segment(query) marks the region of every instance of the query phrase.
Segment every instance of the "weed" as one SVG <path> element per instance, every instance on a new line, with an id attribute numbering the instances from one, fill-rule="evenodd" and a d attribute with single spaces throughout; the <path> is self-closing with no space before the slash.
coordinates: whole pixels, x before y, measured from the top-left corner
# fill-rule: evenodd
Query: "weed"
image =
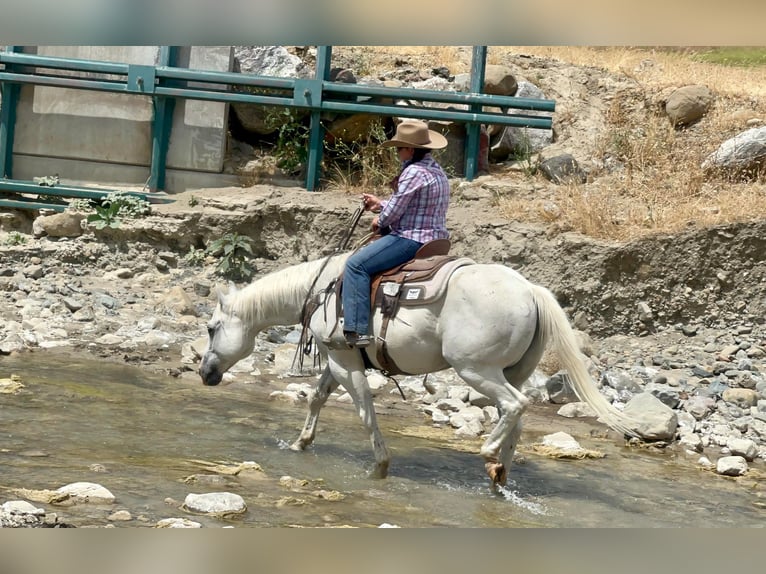
<path id="1" fill-rule="evenodd" d="M 207 254 L 204 249 L 195 249 L 194 246 L 190 246 L 188 253 L 184 256 L 184 260 L 187 265 L 194 267 L 198 267 L 202 266 Z"/>
<path id="2" fill-rule="evenodd" d="M 120 191 L 111 193 L 103 197 L 100 205 L 95 206 L 95 212 L 87 216 L 88 223 L 93 225 L 97 229 L 103 229 L 107 227 L 114 228 L 118 228 L 121 224 L 122 219 L 132 219 L 141 217 L 149 214 L 151 209 L 149 203 L 138 196 L 126 193 Z"/>
<path id="3" fill-rule="evenodd" d="M 383 187 L 399 169 L 398 160 L 389 148 L 381 148 L 380 144 L 387 139 L 382 119 L 376 118 L 370 125 L 366 134 L 358 137 L 352 141 L 347 141 L 340 137 L 329 137 L 325 147 L 326 154 L 324 158 L 325 171 L 331 173 L 331 178 L 337 187 L 346 189 Z"/>
<path id="4" fill-rule="evenodd" d="M 223 277 L 234 280 L 248 280 L 252 277 L 254 270 L 247 260 L 253 255 L 252 246 L 252 238 L 233 232 L 226 234 L 210 243 L 204 253 L 215 257 L 219 259 L 216 269 L 217 273 Z"/>
<path id="5" fill-rule="evenodd" d="M 94 207 L 92 201 L 88 199 L 84 198 L 74 198 L 69 201 L 67 206 L 66 211 L 73 212 L 77 212 L 86 213 L 94 211 Z"/>
<path id="6" fill-rule="evenodd" d="M 121 222 L 118 216 L 119 209 L 119 205 L 115 204 L 103 204 L 95 207 L 95 213 L 89 214 L 87 217 L 87 222 L 97 229 L 103 229 L 107 227 L 112 228 L 117 228 L 120 226 Z"/>
<path id="7" fill-rule="evenodd" d="M 10 231 L 3 241 L 3 245 L 13 246 L 26 244 L 28 240 L 27 236 L 17 231 Z"/>
<path id="8" fill-rule="evenodd" d="M 523 131 L 520 130 L 521 136 L 520 140 L 513 150 L 512 155 L 512 159 L 521 167 L 524 174 L 528 177 L 534 176 L 537 171 L 537 166 L 534 161 L 534 155 L 527 130 L 528 129 L 523 129 Z"/>
<path id="9" fill-rule="evenodd" d="M 279 168 L 291 174 L 299 174 L 303 169 L 308 156 L 308 143 L 310 128 L 303 123 L 294 111 L 289 108 L 270 108 L 266 118 L 267 124 L 278 127 L 276 145 L 274 153 Z"/>
<path id="10" fill-rule="evenodd" d="M 191 195 L 188 200 L 188 204 L 190 207 L 194 207 L 199 204 L 199 200 L 193 195 Z"/>

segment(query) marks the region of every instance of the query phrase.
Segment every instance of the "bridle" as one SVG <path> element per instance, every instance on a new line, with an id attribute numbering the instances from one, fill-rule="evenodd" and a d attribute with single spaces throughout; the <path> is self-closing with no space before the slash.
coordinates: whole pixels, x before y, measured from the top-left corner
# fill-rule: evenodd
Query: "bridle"
<path id="1" fill-rule="evenodd" d="M 309 327 L 310 319 L 319 304 L 314 290 L 321 275 L 332 257 L 347 249 L 354 232 L 365 209 L 365 204 L 363 200 L 352 215 L 343 235 L 332 254 L 327 257 L 317 272 L 309 288 L 301 310 L 301 333 L 291 367 L 294 368 L 297 361 L 299 370 L 303 369 L 304 356 L 313 354 L 313 366 L 321 368 L 321 359 L 316 351 L 312 336 Z M 370 233 L 359 241 L 356 248 L 368 242 L 373 234 Z M 324 292 L 333 287 L 334 279 L 328 288 Z"/>

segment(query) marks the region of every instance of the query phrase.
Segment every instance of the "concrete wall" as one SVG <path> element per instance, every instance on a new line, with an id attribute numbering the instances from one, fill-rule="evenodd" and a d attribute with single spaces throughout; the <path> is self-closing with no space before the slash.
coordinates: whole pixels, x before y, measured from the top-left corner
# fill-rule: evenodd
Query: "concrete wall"
<path id="1" fill-rule="evenodd" d="M 17 113 L 14 147 L 13 178 L 24 179 L 57 173 L 63 182 L 94 182 L 110 184 L 143 185 L 149 177 L 152 143 L 151 133 L 152 99 L 146 96 L 28 85 L 22 88 Z M 220 185 L 232 185 L 234 177 L 221 176 L 226 146 L 228 103 L 176 99 L 167 163 L 166 192 L 181 191 L 188 188 L 209 186 L 220 180 Z M 156 46 L 38 46 L 31 49 L 39 55 L 149 65 L 158 65 L 160 48 Z M 217 71 L 232 71 L 233 47 L 183 47 L 179 49 L 178 66 Z M 83 72 L 77 75 L 88 77 L 94 74 Z"/>

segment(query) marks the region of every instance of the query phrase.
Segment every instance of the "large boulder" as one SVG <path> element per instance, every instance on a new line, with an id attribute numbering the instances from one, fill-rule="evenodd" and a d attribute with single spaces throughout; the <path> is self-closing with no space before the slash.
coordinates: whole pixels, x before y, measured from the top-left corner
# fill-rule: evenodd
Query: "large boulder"
<path id="1" fill-rule="evenodd" d="M 487 64 L 485 68 L 484 87 L 484 93 L 491 95 L 512 96 L 517 95 L 518 83 L 511 70 L 508 66 Z"/>
<path id="2" fill-rule="evenodd" d="M 549 145 L 553 142 L 553 129 L 545 129 L 496 125 L 488 126 L 490 141 L 489 157 L 492 161 L 500 162 L 512 158 L 525 159 Z M 537 86 L 526 81 L 520 81 L 515 95 L 522 98 L 533 99 L 545 99 L 544 93 Z M 530 116 L 551 117 L 550 112 L 526 110 L 522 113 Z M 518 113 L 518 110 L 508 110 L 508 114 Z"/>
<path id="3" fill-rule="evenodd" d="M 665 112 L 673 126 L 680 127 L 690 125 L 698 121 L 706 114 L 713 102 L 713 94 L 706 86 L 698 85 L 692 85 L 679 88 L 672 92 L 668 97 L 665 103 Z"/>
<path id="4" fill-rule="evenodd" d="M 290 53 L 284 46 L 235 46 L 235 61 L 234 70 L 244 74 L 282 78 L 309 78 L 312 74 L 312 70 L 297 56 Z M 257 134 L 266 135 L 276 132 L 280 126 L 279 116 L 275 115 L 279 110 L 273 106 L 237 102 L 233 102 L 230 107 L 244 130 Z"/>
<path id="5" fill-rule="evenodd" d="M 749 129 L 722 143 L 719 148 L 705 159 L 702 165 L 702 169 L 707 171 L 716 169 L 733 172 L 756 171 L 766 165 L 766 126 Z"/>

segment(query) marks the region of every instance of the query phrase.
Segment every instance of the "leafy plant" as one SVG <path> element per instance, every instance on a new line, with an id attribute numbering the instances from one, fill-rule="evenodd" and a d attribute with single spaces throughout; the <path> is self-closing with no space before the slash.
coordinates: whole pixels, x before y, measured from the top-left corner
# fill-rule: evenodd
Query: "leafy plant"
<path id="1" fill-rule="evenodd" d="M 67 206 L 66 211 L 75 212 L 90 212 L 94 210 L 91 200 L 84 198 L 74 198 L 69 201 Z"/>
<path id="2" fill-rule="evenodd" d="M 205 251 L 206 254 L 211 255 L 219 259 L 216 269 L 217 273 L 223 277 L 235 280 L 247 280 L 252 277 L 254 270 L 247 259 L 253 255 L 252 246 L 252 239 L 246 236 L 234 232 L 226 234 L 210 243 Z"/>
<path id="3" fill-rule="evenodd" d="M 191 207 L 197 206 L 199 202 L 197 198 L 193 195 L 189 196 L 188 205 Z"/>
<path id="4" fill-rule="evenodd" d="M 10 231 L 2 243 L 9 246 L 21 245 L 26 244 L 28 239 L 26 235 L 24 235 L 17 231 Z"/>
<path id="5" fill-rule="evenodd" d="M 119 191 L 111 193 L 103 197 L 101 201 L 101 205 L 95 206 L 95 212 L 87 216 L 87 221 L 97 229 L 104 229 L 105 227 L 116 228 L 120 226 L 122 219 L 135 219 L 149 214 L 151 210 L 149 203 L 138 196 Z"/>
<path id="6" fill-rule="evenodd" d="M 528 132 L 524 129 L 519 142 L 513 149 L 512 158 L 522 169 L 526 176 L 531 177 L 536 173 L 537 167 L 533 160 L 534 156 Z"/>
<path id="7" fill-rule="evenodd" d="M 119 212 L 119 205 L 115 204 L 106 204 L 95 207 L 95 213 L 89 214 L 87 217 L 87 222 L 97 229 L 103 229 L 107 227 L 114 228 L 118 228 L 121 222 L 118 216 Z"/>
<path id="8" fill-rule="evenodd" d="M 294 110 L 287 108 L 278 108 L 275 110 L 271 110 L 267 117 L 267 124 L 274 126 L 278 126 L 276 146 L 274 152 L 279 168 L 291 173 L 297 173 L 302 170 L 308 157 L 308 143 L 310 128 L 301 122 Z"/>
<path id="9" fill-rule="evenodd" d="M 190 246 L 188 253 L 184 257 L 184 261 L 189 265 L 195 267 L 201 266 L 207 254 L 204 249 L 195 249 L 194 246 Z"/>

